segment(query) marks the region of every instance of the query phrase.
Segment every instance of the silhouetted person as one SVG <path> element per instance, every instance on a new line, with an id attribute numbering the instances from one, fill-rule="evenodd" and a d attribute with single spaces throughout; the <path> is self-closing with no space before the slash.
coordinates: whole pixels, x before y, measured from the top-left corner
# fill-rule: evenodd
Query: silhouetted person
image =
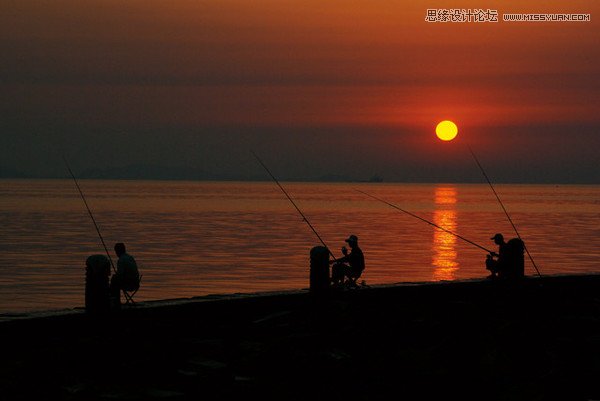
<path id="1" fill-rule="evenodd" d="M 358 245 L 358 239 L 356 235 L 351 235 L 345 240 L 351 249 L 349 254 L 346 247 L 342 247 L 343 257 L 330 262 L 333 263 L 332 270 L 332 285 L 337 286 L 344 284 L 344 281 L 347 277 L 349 286 L 356 286 L 356 281 L 361 275 L 365 268 L 365 264 L 363 252 Z"/>
<path id="2" fill-rule="evenodd" d="M 491 238 L 499 247 L 499 253 L 492 252 L 486 261 L 486 268 L 491 271 L 491 277 L 494 278 L 516 279 L 524 276 L 524 244 L 520 238 L 514 238 L 505 243 L 503 234 L 497 233 Z"/>
<path id="3" fill-rule="evenodd" d="M 115 252 L 118 258 L 116 273 L 112 276 L 110 287 L 113 298 L 117 304 L 120 303 L 120 292 L 123 291 L 133 292 L 138 290 L 139 286 L 140 278 L 137 264 L 134 258 L 126 252 L 125 244 L 121 243 L 116 243 L 114 247 Z"/>
<path id="4" fill-rule="evenodd" d="M 507 245 L 502 234 L 498 233 L 489 239 L 494 240 L 494 243 L 500 247 L 498 253 L 492 252 L 488 256 L 486 260 L 486 267 L 491 273 L 489 277 L 494 278 L 503 277 L 505 273 L 507 265 Z"/>

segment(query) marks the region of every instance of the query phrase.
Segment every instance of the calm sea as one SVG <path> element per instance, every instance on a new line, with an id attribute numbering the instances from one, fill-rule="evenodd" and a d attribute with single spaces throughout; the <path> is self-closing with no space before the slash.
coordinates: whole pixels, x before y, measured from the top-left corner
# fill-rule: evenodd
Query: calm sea
<path id="1" fill-rule="evenodd" d="M 124 242 L 140 266 L 144 281 L 135 299 L 148 300 L 213 294 L 308 288 L 309 250 L 320 242 L 274 183 L 125 181 L 104 181 L 82 180 L 80 184 L 110 249 L 115 242 Z M 348 234 L 356 234 L 365 255 L 367 267 L 363 277 L 369 284 L 448 280 L 483 277 L 487 275 L 484 265 L 485 252 L 471 244 L 356 192 L 360 189 L 384 199 L 489 249 L 496 249 L 489 237 L 499 231 L 509 238 L 516 236 L 488 185 L 424 184 L 353 184 L 283 183 L 285 187 L 328 245 L 338 255 Z M 96 231 L 71 180 L 0 180 L 0 313 L 82 306 L 84 302 L 84 263 L 89 254 L 103 253 Z M 542 274 L 600 272 L 600 186 L 497 185 L 496 189 L 527 245 Z M 530 261 L 526 259 L 526 274 L 536 274 Z"/>

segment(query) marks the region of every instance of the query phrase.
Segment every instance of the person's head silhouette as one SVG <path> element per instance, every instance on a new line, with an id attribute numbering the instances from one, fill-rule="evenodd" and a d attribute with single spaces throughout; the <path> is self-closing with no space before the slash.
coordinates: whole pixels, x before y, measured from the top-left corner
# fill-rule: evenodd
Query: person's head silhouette
<path id="1" fill-rule="evenodd" d="M 126 248 L 124 243 L 116 243 L 114 247 L 115 252 L 118 257 L 126 253 Z"/>
<path id="2" fill-rule="evenodd" d="M 351 235 L 344 241 L 348 243 L 351 248 L 355 248 L 358 244 L 358 239 L 356 235 Z"/>
<path id="3" fill-rule="evenodd" d="M 489 239 L 491 239 L 496 243 L 494 244 L 500 245 L 504 243 L 504 238 L 502 234 L 498 233 Z"/>

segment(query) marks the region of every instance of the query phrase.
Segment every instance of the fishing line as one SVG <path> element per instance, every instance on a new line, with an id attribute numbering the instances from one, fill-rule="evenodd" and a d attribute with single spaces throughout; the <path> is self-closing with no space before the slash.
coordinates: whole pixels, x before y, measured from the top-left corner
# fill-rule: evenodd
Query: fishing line
<path id="1" fill-rule="evenodd" d="M 458 238 L 483 250 L 489 253 L 494 253 L 488 249 L 453 232 L 440 226 L 421 217 L 401 208 L 400 207 L 368 193 L 357 189 L 355 189 L 356 191 L 379 201 L 386 204 L 391 207 L 405 213 L 422 221 L 437 228 Z"/>
<path id="2" fill-rule="evenodd" d="M 109 260 L 114 273 L 116 273 L 116 270 L 114 264 L 97 223 L 93 215 L 84 195 L 82 191 L 74 174 L 73 173 L 65 156 L 63 155 L 62 157 L 69 172 L 69 173 L 73 180 L 80 195 L 80 196 L 84 203 L 88 213 L 93 223 L 97 233 L 103 246 L 107 256 Z"/>
<path id="3" fill-rule="evenodd" d="M 542 277 L 538 268 L 520 235 L 513 221 L 507 211 L 504 205 L 491 182 L 489 178 L 475 154 L 470 146 L 467 143 L 467 147 L 486 180 L 490 187 L 496 198 L 500 204 L 508 220 L 512 226 L 516 234 L 523 244 L 524 248 L 536 271 L 538 276 Z"/>
<path id="4" fill-rule="evenodd" d="M 83 193 L 74 174 L 73 173 L 65 156 L 63 155 L 62 157 L 69 172 L 76 186 L 81 198 L 83 201 L 90 217 L 93 223 L 97 233 L 101 241 L 103 247 L 109 260 L 111 267 L 114 273 L 117 274 L 117 271 L 115 267 L 103 237 L 101 233 L 97 223 L 94 217 Z M 129 301 L 133 301 L 132 296 L 125 289 L 121 289 L 125 297 Z"/>
<path id="5" fill-rule="evenodd" d="M 322 244 L 327 248 L 330 255 L 335 259 L 336 259 L 334 255 L 313 226 L 299 208 L 294 201 L 283 187 L 255 152 L 250 151 L 260 164 L 267 172 L 274 181 L 292 204 L 317 237 Z"/>

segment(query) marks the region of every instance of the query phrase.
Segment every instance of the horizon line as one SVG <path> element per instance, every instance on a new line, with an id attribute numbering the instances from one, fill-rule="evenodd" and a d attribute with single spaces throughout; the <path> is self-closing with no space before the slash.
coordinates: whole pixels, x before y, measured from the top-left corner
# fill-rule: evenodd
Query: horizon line
<path id="1" fill-rule="evenodd" d="M 393 180 L 387 181 L 351 180 L 318 180 L 280 179 L 279 182 L 296 183 L 340 184 L 377 184 L 381 185 L 392 184 L 440 184 L 444 185 L 448 184 L 467 185 L 488 185 L 488 183 L 483 181 L 435 181 L 431 180 L 415 181 L 409 181 Z M 241 179 L 237 178 L 207 179 L 171 178 L 100 178 L 78 177 L 78 180 L 93 181 L 144 181 L 167 182 L 212 182 L 217 183 L 221 182 L 240 183 L 269 183 L 273 180 L 261 179 Z M 600 182 L 575 182 L 553 181 L 544 182 L 522 181 L 498 181 L 493 184 L 504 185 L 570 185 L 589 186 L 600 185 Z M 37 181 L 41 180 L 54 181 L 70 180 L 69 176 L 59 177 L 54 177 L 32 176 L 25 177 L 13 176 L 5 176 L 0 179 L 6 181 L 10 180 Z"/>

